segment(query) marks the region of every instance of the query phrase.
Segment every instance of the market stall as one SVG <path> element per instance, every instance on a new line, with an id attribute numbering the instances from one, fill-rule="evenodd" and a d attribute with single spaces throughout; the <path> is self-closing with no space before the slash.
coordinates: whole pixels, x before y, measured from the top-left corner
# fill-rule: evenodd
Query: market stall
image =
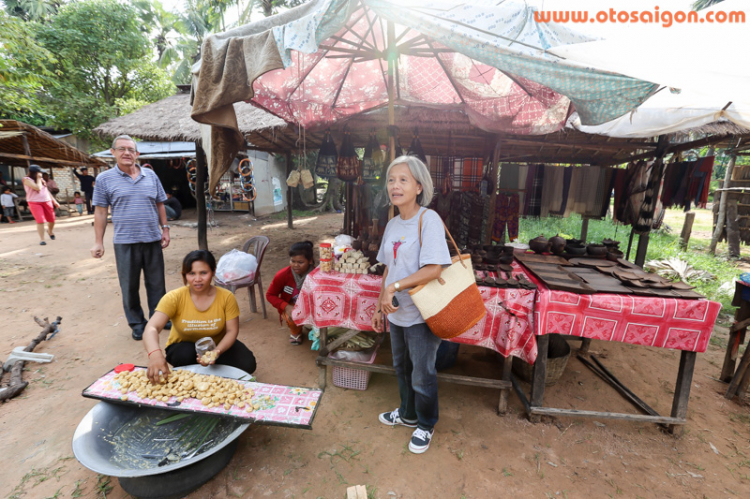
<path id="1" fill-rule="evenodd" d="M 327 366 L 334 366 L 361 369 L 382 373 L 395 374 L 393 366 L 372 365 L 329 359 L 328 354 L 332 348 L 327 343 L 327 329 L 334 326 L 350 328 L 360 331 L 372 331 L 372 318 L 381 288 L 382 278 L 376 275 L 362 275 L 336 272 L 326 273 L 316 269 L 306 279 L 293 312 L 293 318 L 296 323 L 320 328 L 320 349 L 317 361 L 320 371 L 319 384 L 322 389 L 326 386 Z M 450 374 L 438 374 L 438 380 L 501 389 L 498 411 L 503 414 L 507 407 L 507 394 L 510 387 L 510 366 L 511 356 L 516 356 L 532 364 L 536 356 L 532 316 L 536 294 L 533 289 L 522 289 L 519 284 L 517 288 L 504 289 L 479 286 L 487 313 L 479 323 L 464 334 L 449 341 L 483 347 L 497 352 L 506 358 L 503 369 L 503 378 L 499 380 L 475 378 Z"/>

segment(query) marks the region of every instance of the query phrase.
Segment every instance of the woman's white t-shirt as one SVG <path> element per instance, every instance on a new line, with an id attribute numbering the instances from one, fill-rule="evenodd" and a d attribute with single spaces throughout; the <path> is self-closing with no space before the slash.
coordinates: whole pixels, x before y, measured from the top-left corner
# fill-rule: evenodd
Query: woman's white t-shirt
<path id="1" fill-rule="evenodd" d="M 407 220 L 403 220 L 400 215 L 390 220 L 387 224 L 377 258 L 379 262 L 384 263 L 388 269 L 386 286 L 412 275 L 425 265 L 436 264 L 443 266 L 452 264 L 445 236 L 445 229 L 440 216 L 435 212 L 422 207 L 416 215 Z M 406 327 L 425 322 L 406 289 L 395 293 L 399 304 L 399 309 L 387 318 L 398 326 Z M 419 220 L 422 213 L 422 243 L 420 248 L 419 233 Z"/>

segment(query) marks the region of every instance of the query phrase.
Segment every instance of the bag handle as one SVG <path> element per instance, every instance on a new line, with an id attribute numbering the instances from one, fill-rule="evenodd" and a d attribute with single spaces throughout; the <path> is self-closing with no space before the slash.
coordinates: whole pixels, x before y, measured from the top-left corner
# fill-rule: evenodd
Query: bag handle
<path id="1" fill-rule="evenodd" d="M 459 261 L 464 268 L 466 268 L 466 264 L 463 261 L 462 255 L 455 241 L 449 231 L 443 220 L 441 218 L 441 221 L 444 227 L 445 232 L 448 236 L 453 244 L 459 258 Z M 431 210 L 427 209 L 420 215 L 418 227 L 420 248 L 422 245 L 422 236 L 421 238 L 422 221 L 424 214 Z"/>

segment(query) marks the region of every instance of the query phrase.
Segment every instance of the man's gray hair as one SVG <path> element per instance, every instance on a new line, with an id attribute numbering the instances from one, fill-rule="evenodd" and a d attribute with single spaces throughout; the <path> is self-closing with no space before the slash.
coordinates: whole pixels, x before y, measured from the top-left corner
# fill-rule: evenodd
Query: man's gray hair
<path id="1" fill-rule="evenodd" d="M 130 141 L 134 144 L 136 152 L 137 151 L 138 151 L 137 143 L 136 142 L 133 138 L 128 135 L 119 135 L 113 140 L 111 149 L 114 149 L 118 140 L 126 140 Z"/>
<path id="2" fill-rule="evenodd" d="M 417 197 L 417 203 L 423 206 L 428 206 L 432 201 L 434 194 L 434 188 L 431 176 L 428 168 L 417 156 L 405 155 L 394 159 L 388 167 L 385 175 L 386 181 L 386 190 L 387 188 L 387 183 L 390 172 L 393 167 L 398 164 L 406 164 L 415 180 L 422 186 L 422 192 Z"/>

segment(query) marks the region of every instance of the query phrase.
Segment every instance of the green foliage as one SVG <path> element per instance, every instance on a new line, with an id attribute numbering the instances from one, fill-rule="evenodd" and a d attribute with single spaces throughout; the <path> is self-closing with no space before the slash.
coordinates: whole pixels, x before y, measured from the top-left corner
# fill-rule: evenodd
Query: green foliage
<path id="1" fill-rule="evenodd" d="M 11 15 L 27 21 L 31 20 L 36 21 L 44 21 L 57 12 L 62 2 L 57 0 L 3 0 L 5 5 L 5 10 Z"/>
<path id="2" fill-rule="evenodd" d="M 18 18 L 10 16 L 5 11 L 0 11 L 0 32 L 2 36 L 0 43 L 0 117 L 40 123 L 44 121 L 44 113 L 39 101 L 38 93 L 46 86 L 53 86 L 54 74 L 47 67 L 56 61 L 52 53 L 38 44 L 34 36 L 35 23 L 25 22 Z"/>
<path id="3" fill-rule="evenodd" d="M 47 90 L 46 104 L 51 125 L 66 129 L 85 137 L 90 137 L 90 131 L 96 126 L 121 113 L 120 105 L 131 111 L 141 104 L 155 101 L 173 94 L 174 89 L 166 72 L 150 62 L 152 46 L 147 36 L 141 31 L 138 17 L 134 8 L 113 0 L 88 0 L 64 5 L 57 15 L 39 29 L 39 39 L 47 49 L 58 55 L 53 67 L 58 76 L 58 84 Z"/>

